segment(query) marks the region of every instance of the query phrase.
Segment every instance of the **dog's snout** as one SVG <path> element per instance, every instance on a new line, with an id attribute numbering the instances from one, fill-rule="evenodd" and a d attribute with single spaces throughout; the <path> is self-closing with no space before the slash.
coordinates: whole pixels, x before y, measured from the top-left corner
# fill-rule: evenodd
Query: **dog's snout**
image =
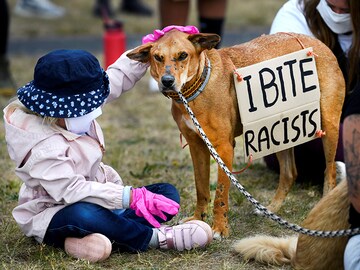
<path id="1" fill-rule="evenodd" d="M 174 76 L 167 74 L 163 76 L 162 75 L 161 82 L 165 87 L 170 88 L 172 86 L 173 86 L 175 80 Z"/>

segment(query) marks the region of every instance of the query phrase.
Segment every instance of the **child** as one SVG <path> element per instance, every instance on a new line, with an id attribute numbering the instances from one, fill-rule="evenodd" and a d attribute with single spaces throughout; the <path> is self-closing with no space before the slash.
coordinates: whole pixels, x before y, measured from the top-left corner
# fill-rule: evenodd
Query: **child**
<path id="1" fill-rule="evenodd" d="M 9 155 L 16 165 L 16 173 L 23 182 L 19 195 L 19 204 L 13 211 L 14 218 L 26 236 L 35 238 L 38 242 L 63 248 L 70 256 L 95 262 L 107 259 L 112 250 L 129 251 L 135 252 L 155 248 L 182 250 L 206 246 L 212 239 L 212 232 L 210 226 L 201 221 L 191 221 L 173 227 L 161 226 L 160 222 L 168 221 L 178 213 L 180 198 L 175 187 L 167 183 L 159 183 L 139 188 L 124 185 L 122 180 L 115 170 L 101 162 L 104 151 L 104 140 L 101 128 L 95 120 L 102 112 L 101 108 L 106 103 L 120 96 L 123 91 L 130 90 L 144 74 L 148 66 L 131 60 L 123 54 L 106 72 L 102 70 L 97 59 L 91 54 L 82 50 L 56 50 L 40 58 L 35 66 L 34 80 L 17 90 L 18 99 L 10 103 L 4 110 L 4 119 Z"/>

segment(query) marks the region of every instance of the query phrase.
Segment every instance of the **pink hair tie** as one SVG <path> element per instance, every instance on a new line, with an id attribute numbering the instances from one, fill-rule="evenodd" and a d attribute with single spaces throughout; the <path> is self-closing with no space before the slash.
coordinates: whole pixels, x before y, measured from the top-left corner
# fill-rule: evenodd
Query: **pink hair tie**
<path id="1" fill-rule="evenodd" d="M 143 37 L 142 40 L 142 44 L 148 43 L 149 42 L 153 42 L 157 40 L 162 37 L 165 33 L 170 31 L 174 29 L 178 30 L 185 33 L 192 34 L 199 33 L 199 30 L 194 26 L 180 26 L 172 25 L 166 27 L 161 30 L 157 29 L 158 30 L 154 30 L 153 34 L 149 34 Z"/>

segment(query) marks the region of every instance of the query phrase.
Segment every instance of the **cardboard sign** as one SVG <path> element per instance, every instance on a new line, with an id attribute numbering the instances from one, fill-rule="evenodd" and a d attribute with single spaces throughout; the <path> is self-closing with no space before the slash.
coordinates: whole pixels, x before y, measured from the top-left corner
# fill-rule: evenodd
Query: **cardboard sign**
<path id="1" fill-rule="evenodd" d="M 238 74 L 242 75 L 242 80 L 238 81 L 235 73 L 234 77 L 237 96 L 243 129 L 245 160 L 248 160 L 250 154 L 256 159 L 306 142 L 316 138 L 316 131 L 321 130 L 320 103 L 320 93 L 318 77 L 314 57 L 312 53 L 309 57 L 308 53 L 313 48 L 307 48 L 302 50 L 255 64 L 247 67 L 237 69 Z"/>

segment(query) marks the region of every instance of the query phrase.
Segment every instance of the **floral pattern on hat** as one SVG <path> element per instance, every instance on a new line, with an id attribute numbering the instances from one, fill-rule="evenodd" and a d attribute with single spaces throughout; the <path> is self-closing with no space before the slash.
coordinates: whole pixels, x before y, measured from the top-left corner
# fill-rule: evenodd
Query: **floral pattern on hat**
<path id="1" fill-rule="evenodd" d="M 37 89 L 34 85 L 32 81 L 18 90 L 18 96 L 20 101 L 29 109 L 43 116 L 47 116 L 59 118 L 66 118 L 79 117 L 87 114 L 101 106 L 108 95 L 109 89 L 104 89 L 104 86 L 94 91 L 88 93 L 78 94 L 72 96 L 62 97 L 57 96 L 45 91 Z"/>

